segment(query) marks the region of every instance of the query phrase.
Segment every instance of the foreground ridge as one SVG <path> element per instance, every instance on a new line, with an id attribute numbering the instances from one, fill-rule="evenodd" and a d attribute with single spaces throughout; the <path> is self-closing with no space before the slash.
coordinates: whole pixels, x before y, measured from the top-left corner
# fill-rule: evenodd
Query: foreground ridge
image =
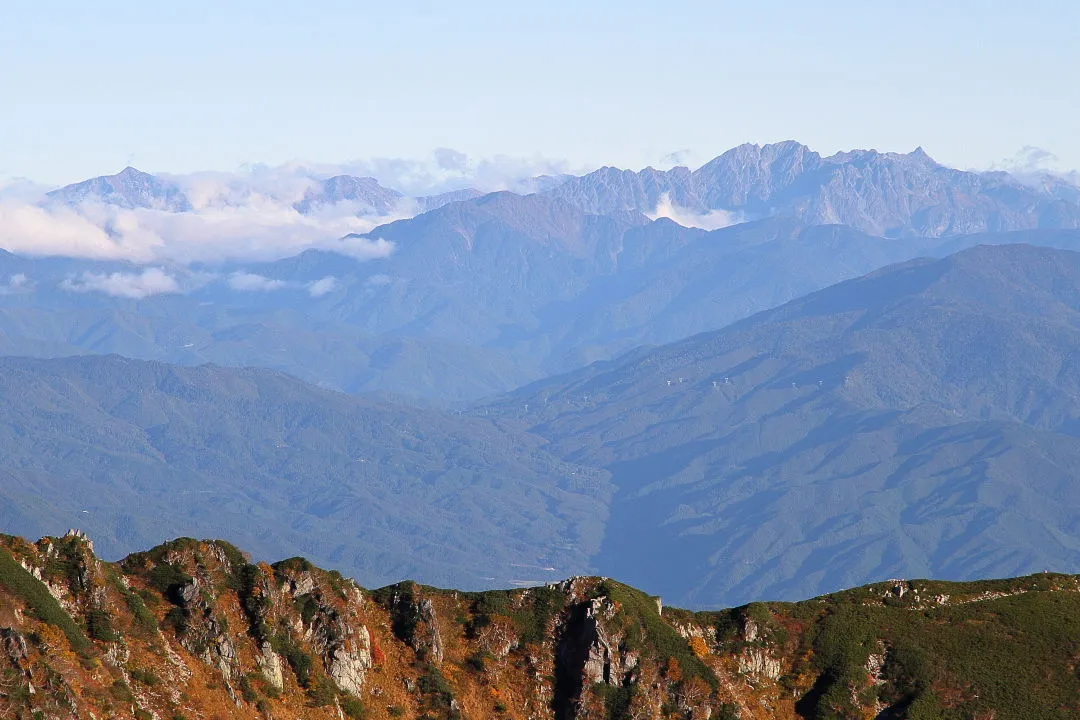
<path id="1" fill-rule="evenodd" d="M 663 607 L 659 599 L 607 578 L 581 577 L 533 588 L 475 593 L 441 590 L 406 582 L 371 591 L 297 557 L 270 565 L 253 562 L 228 542 L 178 539 L 112 564 L 99 560 L 82 532 L 36 542 L 0 535 L 0 717 L 23 718 L 557 718 L 682 718 L 687 719 L 846 718 L 1071 718 L 1080 713 L 1080 577 L 1047 573 L 1009 580 L 959 583 L 893 580 L 796 603 L 756 603 L 724 611 L 695 613 Z"/>

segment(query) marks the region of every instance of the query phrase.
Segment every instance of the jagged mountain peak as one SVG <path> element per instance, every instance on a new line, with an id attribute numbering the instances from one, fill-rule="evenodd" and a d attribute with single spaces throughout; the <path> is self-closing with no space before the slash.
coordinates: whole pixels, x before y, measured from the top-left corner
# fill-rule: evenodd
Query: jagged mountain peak
<path id="1" fill-rule="evenodd" d="M 356 203 L 358 214 L 388 215 L 394 210 L 403 197 L 401 193 L 381 185 L 378 180 L 372 177 L 362 177 L 342 174 L 333 176 L 322 181 L 307 191 L 302 199 L 293 206 L 297 211 L 304 214 L 312 213 L 325 206 L 343 202 Z"/>
<path id="2" fill-rule="evenodd" d="M 46 201 L 72 205 L 84 202 L 97 202 L 129 209 L 150 209 L 180 212 L 192 210 L 192 206 L 181 188 L 173 182 L 128 166 L 114 175 L 96 177 L 46 193 Z"/>

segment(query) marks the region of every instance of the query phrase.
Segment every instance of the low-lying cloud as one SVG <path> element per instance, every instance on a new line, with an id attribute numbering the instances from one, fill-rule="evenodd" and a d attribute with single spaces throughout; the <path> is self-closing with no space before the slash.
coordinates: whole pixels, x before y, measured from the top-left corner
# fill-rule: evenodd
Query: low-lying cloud
<path id="1" fill-rule="evenodd" d="M 233 273 L 229 276 L 227 281 L 229 286 L 234 290 L 244 292 L 264 292 L 282 289 L 288 286 L 287 282 L 282 280 L 274 279 L 259 275 L 242 271 L 238 271 Z"/>
<path id="2" fill-rule="evenodd" d="M 11 295 L 29 292 L 33 289 L 34 284 L 25 274 L 19 273 L 11 275 L 4 280 L 0 280 L 0 295 Z"/>
<path id="3" fill-rule="evenodd" d="M 339 285 L 338 279 L 333 276 L 327 276 L 315 281 L 307 282 L 289 281 L 271 278 L 244 271 L 236 271 L 227 276 L 225 280 L 230 289 L 240 292 L 269 292 L 283 290 L 302 290 L 308 293 L 313 298 L 321 297 L 337 289 Z"/>
<path id="4" fill-rule="evenodd" d="M 339 283 L 336 277 L 328 276 L 307 285 L 307 290 L 310 295 L 315 298 L 323 296 L 337 289 Z"/>
<path id="5" fill-rule="evenodd" d="M 665 218 L 685 227 L 692 227 L 711 231 L 743 222 L 743 218 L 737 213 L 720 210 L 713 210 L 706 213 L 697 213 L 692 210 L 676 205 L 672 202 L 668 193 L 664 193 L 660 198 L 656 208 L 653 212 L 645 215 L 651 220 Z"/>
<path id="6" fill-rule="evenodd" d="M 384 241 L 360 237 L 382 224 L 415 215 L 423 205 L 412 199 L 469 188 L 481 191 L 508 190 L 531 192 L 567 172 L 567 163 L 539 158 L 523 159 L 504 156 L 475 160 L 458 151 L 441 147 L 425 159 L 377 158 L 335 165 L 293 163 L 275 167 L 253 165 L 234 173 L 216 172 L 156 176 L 181 191 L 192 207 L 188 212 L 173 212 L 163 209 L 129 209 L 93 201 L 66 204 L 45 200 L 45 188 L 24 180 L 0 180 L 0 247 L 21 254 L 129 261 L 141 264 L 187 264 L 195 262 L 268 261 L 297 254 L 309 248 L 330 249 L 362 260 L 387 256 L 394 248 Z M 317 205 L 313 211 L 301 213 L 297 208 L 308 194 L 319 190 L 321 181 L 338 174 L 374 177 L 385 187 L 400 191 L 404 197 L 388 212 L 359 201 L 348 200 Z"/>
<path id="7" fill-rule="evenodd" d="M 13 252 L 38 256 L 61 256 L 107 260 L 126 260 L 142 264 L 272 260 L 294 255 L 311 248 L 327 248 L 361 259 L 385 257 L 393 248 L 385 241 L 354 237 L 345 243 L 342 236 L 364 234 L 397 216 L 358 217 L 345 208 L 304 216 L 289 205 L 258 196 L 245 205 L 206 207 L 189 212 L 121 208 L 99 203 L 81 203 L 73 207 L 61 205 L 41 206 L 17 200 L 0 201 L 0 247 Z"/>
<path id="8" fill-rule="evenodd" d="M 989 170 L 1008 172 L 1017 180 L 1034 187 L 1043 188 L 1048 182 L 1061 181 L 1080 187 L 1080 172 L 1074 169 L 1070 170 L 1063 169 L 1059 158 L 1056 154 L 1046 149 L 1035 146 L 1024 146 L 1012 157 L 993 164 Z"/>
<path id="9" fill-rule="evenodd" d="M 421 197 L 470 188 L 483 192 L 506 190 L 522 193 L 534 192 L 550 183 L 550 178 L 587 172 L 590 168 L 571 166 L 567 161 L 540 157 L 516 157 L 501 155 L 477 159 L 459 151 L 448 148 L 436 148 L 429 157 L 416 159 L 398 158 L 375 158 L 356 160 L 338 165 L 308 166 L 313 170 L 324 173 L 345 174 L 374 177 L 383 185 L 397 190 L 407 196 Z"/>
<path id="10" fill-rule="evenodd" d="M 160 268 L 153 267 L 145 269 L 138 273 L 115 272 L 106 274 L 102 273 L 85 272 L 75 277 L 65 279 L 60 286 L 67 291 L 82 293 L 97 292 L 114 297 L 133 299 L 141 299 L 155 295 L 181 292 L 181 287 L 175 276 Z"/>

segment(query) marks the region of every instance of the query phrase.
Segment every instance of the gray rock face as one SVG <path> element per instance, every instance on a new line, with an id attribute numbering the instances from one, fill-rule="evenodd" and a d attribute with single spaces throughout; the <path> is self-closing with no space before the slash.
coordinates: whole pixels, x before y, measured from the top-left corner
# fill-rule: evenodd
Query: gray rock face
<path id="1" fill-rule="evenodd" d="M 25 660 L 28 656 L 28 649 L 24 636 L 13 628 L 0 628 L 0 649 L 11 663 L 14 667 L 19 667 L 21 661 Z"/>
<path id="2" fill-rule="evenodd" d="M 425 598 L 419 605 L 419 616 L 422 624 L 423 632 L 418 634 L 414 642 L 418 650 L 423 647 L 437 665 L 441 665 L 444 657 L 443 641 L 434 607 L 430 599 Z"/>
<path id="3" fill-rule="evenodd" d="M 266 679 L 269 684 L 279 691 L 284 690 L 284 679 L 281 660 L 279 656 L 274 652 L 270 642 L 266 641 L 261 645 L 260 652 L 256 659 L 260 671 Z"/>
<path id="4" fill-rule="evenodd" d="M 776 680 L 782 675 L 781 662 L 760 648 L 745 650 L 738 658 L 738 664 L 739 672 L 758 678 Z"/>
<path id="5" fill-rule="evenodd" d="M 622 650 L 622 634 L 608 627 L 608 622 L 614 617 L 616 610 L 614 603 L 607 597 L 599 597 L 582 602 L 571 608 L 562 626 L 558 628 L 559 637 L 556 648 L 555 691 L 553 706 L 557 719 L 578 718 L 583 688 L 598 684 L 622 687 L 631 683 L 634 679 L 640 659 L 635 652 Z"/>
<path id="6" fill-rule="evenodd" d="M 339 687 L 356 695 L 360 694 L 367 673 L 373 665 L 370 633 L 366 627 L 362 626 L 358 628 L 348 628 L 349 632 L 344 636 L 343 641 L 334 648 L 327 658 L 327 669 L 330 676 Z"/>

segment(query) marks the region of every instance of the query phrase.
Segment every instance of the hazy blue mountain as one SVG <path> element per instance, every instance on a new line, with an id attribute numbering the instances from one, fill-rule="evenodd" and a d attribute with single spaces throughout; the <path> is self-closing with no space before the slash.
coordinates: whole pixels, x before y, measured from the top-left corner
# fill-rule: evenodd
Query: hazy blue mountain
<path id="1" fill-rule="evenodd" d="M 1080 253 L 1018 245 L 969 249 L 942 260 L 914 260 L 826 289 L 720 330 L 533 384 L 487 410 L 551 441 L 551 451 L 569 460 L 606 469 L 618 489 L 596 563 L 601 572 L 624 577 L 664 596 L 698 604 L 737 603 L 755 597 L 786 597 L 891 577 L 977 578 L 1003 573 L 1080 569 L 1080 361 Z"/>
<path id="2" fill-rule="evenodd" d="M 0 357 L 0 524 L 11 531 L 35 534 L 77 526 L 89 531 L 107 556 L 117 556 L 180 532 L 241 540 L 262 558 L 306 554 L 378 584 L 408 577 L 472 587 L 505 586 L 516 579 L 548 580 L 587 570 L 598 545 L 609 491 L 604 474 L 567 464 L 547 454 L 539 437 L 505 432 L 485 419 L 418 409 L 383 398 L 377 401 L 324 391 L 272 371 L 205 366 L 186 368 L 106 356 L 43 360 Z"/>
<path id="3" fill-rule="evenodd" d="M 66 186 L 46 194 L 47 201 L 68 204 L 75 204 L 89 201 L 113 205 L 127 209 L 144 208 L 180 212 L 189 211 L 193 208 L 182 190 L 175 184 L 128 166 L 118 174 L 93 178 L 82 182 Z"/>
<path id="4" fill-rule="evenodd" d="M 417 206 L 420 212 L 428 212 L 454 202 L 460 202 L 475 199 L 485 194 L 478 190 L 470 188 L 455 190 L 421 197 L 416 199 Z"/>
<path id="5" fill-rule="evenodd" d="M 144 269 L 128 264 L 0 255 L 0 352 L 51 357 L 91 351 L 185 364 L 255 365 L 281 370 L 318 385 L 353 392 L 384 389 L 407 396 L 466 401 L 507 391 L 530 381 L 612 357 L 639 345 L 664 343 L 717 328 L 834 283 L 919 255 L 941 255 L 976 243 L 1023 242 L 1080 248 L 1080 232 L 1046 230 L 949 238 L 880 239 L 842 226 L 807 226 L 796 219 L 777 217 L 709 232 L 629 212 L 598 216 L 551 196 L 499 193 L 452 203 L 425 214 L 379 227 L 366 238 L 394 243 L 394 251 L 386 258 L 364 261 L 322 250 L 271 263 L 168 268 L 181 292 L 138 298 L 108 296 L 109 278 L 138 276 Z M 234 274 L 255 275 L 254 284 L 236 286 Z"/>
<path id="6" fill-rule="evenodd" d="M 463 415 L 324 391 L 274 372 L 205 366 L 185 368 L 105 356 L 58 360 L 0 359 L 0 523 L 30 536 L 70 525 L 76 513 L 113 554 L 181 531 L 235 538 L 264 555 L 304 554 L 380 581 L 397 575 L 469 586 L 540 578 L 517 566 L 555 567 L 561 573 L 590 569 L 628 579 L 675 602 L 719 606 L 758 597 L 788 598 L 890 577 L 961 578 L 1079 568 L 1080 439 L 1080 253 L 1022 245 L 973 247 L 941 260 L 915 259 L 827 288 L 716 331 L 546 379 Z M 221 316 L 236 324 L 207 347 L 258 348 L 271 358 L 272 339 L 294 348 L 296 365 L 316 366 L 342 349 L 295 350 L 317 344 L 320 322 L 278 310 L 245 327 L 235 309 Z M 740 240 L 742 261 L 715 259 L 756 273 L 752 252 L 778 244 L 799 265 L 800 242 L 843 265 L 873 239 L 839 228 L 792 229 L 778 240 L 776 223 Z M 148 299 L 105 321 L 88 314 L 79 327 L 85 338 L 177 341 Z M 386 368 L 427 367 L 434 382 L 476 372 L 465 364 L 449 369 L 432 366 L 432 349 L 397 336 L 401 345 L 371 355 Z M 489 252 L 514 247 L 514 234 L 477 223 L 443 239 Z M 662 236 L 622 249 L 646 268 L 689 251 Z M 204 322 L 186 295 L 152 298 L 162 318 L 191 313 L 177 334 Z M 558 225 L 532 202 L 517 207 L 521 230 L 541 238 Z M 342 298 L 307 298 L 346 325 L 366 312 Z M 293 272 L 323 273 L 333 258 L 319 253 L 296 258 Z M 600 228 L 582 234 L 596 244 L 571 248 L 582 259 L 613 237 Z M 671 222 L 634 226 L 624 232 L 679 232 Z M 673 236 L 688 247 L 714 233 Z M 437 361 L 452 365 L 455 350 L 448 344 Z M 1074 241 L 1075 233 L 1059 231 L 1047 241 Z M 700 281 L 720 274 L 703 266 Z"/>
<path id="7" fill-rule="evenodd" d="M 1047 176 L 1032 184 L 1003 172 L 979 173 L 956 170 L 936 163 L 920 148 L 908 154 L 857 150 L 824 157 L 795 141 L 762 146 L 747 144 L 729 150 L 693 172 L 681 166 L 665 172 L 649 168 L 636 173 L 608 168 L 568 180 L 547 192 L 588 212 L 607 213 L 622 211 L 653 212 L 666 194 L 670 202 L 692 212 L 727 211 L 738 220 L 778 216 L 795 218 L 808 225 L 843 224 L 875 236 L 893 237 L 912 236 L 936 237 L 1040 228 L 1080 228 L 1080 190 L 1070 183 Z"/>
<path id="8" fill-rule="evenodd" d="M 305 194 L 301 201 L 294 205 L 297 211 L 304 214 L 312 213 L 325 206 L 345 202 L 354 203 L 366 211 L 361 214 L 388 215 L 395 208 L 403 197 L 401 193 L 382 186 L 375 178 L 339 175 L 324 180 Z"/>

